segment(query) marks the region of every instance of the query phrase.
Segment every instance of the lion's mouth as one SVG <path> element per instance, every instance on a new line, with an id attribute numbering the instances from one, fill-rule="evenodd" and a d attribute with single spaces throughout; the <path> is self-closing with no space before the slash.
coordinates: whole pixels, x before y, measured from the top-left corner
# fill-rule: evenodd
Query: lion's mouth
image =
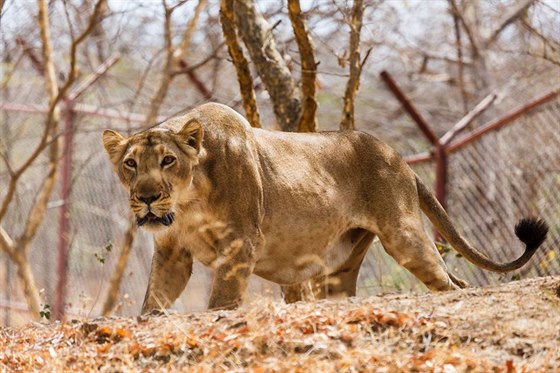
<path id="1" fill-rule="evenodd" d="M 137 222 L 138 226 L 142 226 L 146 224 L 151 225 L 160 225 L 169 226 L 173 223 L 174 219 L 174 213 L 169 213 L 165 214 L 159 217 L 150 211 L 143 217 L 137 217 Z"/>

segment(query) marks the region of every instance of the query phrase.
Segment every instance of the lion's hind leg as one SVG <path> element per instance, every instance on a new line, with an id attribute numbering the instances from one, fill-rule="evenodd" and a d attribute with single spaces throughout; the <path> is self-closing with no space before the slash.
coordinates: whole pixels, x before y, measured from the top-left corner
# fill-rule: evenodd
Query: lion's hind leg
<path id="1" fill-rule="evenodd" d="M 356 296 L 357 279 L 361 265 L 368 250 L 375 237 L 374 233 L 361 229 L 357 229 L 348 232 L 349 243 L 353 245 L 351 254 L 348 258 L 339 268 L 329 275 L 320 276 L 310 280 L 297 284 L 282 286 L 282 293 L 286 303 L 293 303 L 299 301 L 309 301 L 315 299 L 340 298 L 352 296 Z"/>
<path id="2" fill-rule="evenodd" d="M 464 289 L 469 287 L 469 283 L 466 281 L 456 276 L 452 273 L 448 271 L 448 274 L 451 280 L 460 288 Z"/>
<path id="3" fill-rule="evenodd" d="M 317 297 L 320 299 L 350 297 L 356 295 L 357 281 L 361 265 L 369 248 L 375 237 L 374 233 L 361 229 L 356 229 L 351 234 L 351 241 L 353 245 L 351 254 L 348 258 L 339 268 L 329 275 L 314 280 L 314 286 L 317 290 Z"/>
<path id="4" fill-rule="evenodd" d="M 454 276 L 449 274 L 446 266 L 435 245 L 427 235 L 423 228 L 419 213 L 417 218 L 412 219 L 410 216 L 399 221 L 386 224 L 387 229 L 383 230 L 379 233 L 379 237 L 383 246 L 387 253 L 425 284 L 431 291 L 441 291 L 458 289 L 467 283 Z"/>

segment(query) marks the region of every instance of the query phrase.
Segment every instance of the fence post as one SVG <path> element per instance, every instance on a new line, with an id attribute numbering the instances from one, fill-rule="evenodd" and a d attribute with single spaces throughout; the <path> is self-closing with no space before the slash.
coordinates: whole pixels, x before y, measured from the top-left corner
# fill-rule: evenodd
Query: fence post
<path id="1" fill-rule="evenodd" d="M 65 307 L 69 249 L 70 243 L 70 199 L 72 176 L 72 156 L 73 134 L 73 127 L 74 113 L 73 108 L 74 102 L 65 98 L 62 110 L 62 115 L 64 126 L 63 147 L 61 177 L 61 186 L 60 195 L 62 203 L 59 215 L 59 224 L 57 262 L 57 270 L 58 276 L 55 294 L 55 303 L 53 309 L 53 318 L 60 321 L 64 316 Z"/>
<path id="2" fill-rule="evenodd" d="M 446 198 L 447 182 L 448 166 L 447 155 L 445 151 L 445 146 L 438 144 L 435 150 L 435 193 L 436 197 L 442 206 L 446 209 Z M 440 235 L 436 235 L 437 239 L 441 239 Z"/>
<path id="3" fill-rule="evenodd" d="M 411 101 L 401 89 L 387 71 L 382 71 L 380 75 L 385 83 L 406 111 L 414 121 L 427 139 L 435 149 L 435 196 L 445 209 L 447 175 L 447 157 L 444 145 L 440 140 L 436 134 L 414 106 Z M 436 242 L 443 240 L 437 231 L 434 234 Z M 431 155 L 422 157 L 429 159 Z"/>
<path id="4" fill-rule="evenodd" d="M 435 195 L 444 208 L 445 206 L 447 175 L 447 158 L 445 150 L 445 146 L 441 143 L 439 138 L 414 106 L 410 100 L 400 88 L 389 73 L 386 71 L 382 71 L 380 75 L 383 80 L 391 91 L 402 105 L 405 110 L 415 122 L 426 138 L 435 148 L 435 160 L 436 164 L 435 169 Z M 427 158 L 431 158 L 428 154 Z"/>

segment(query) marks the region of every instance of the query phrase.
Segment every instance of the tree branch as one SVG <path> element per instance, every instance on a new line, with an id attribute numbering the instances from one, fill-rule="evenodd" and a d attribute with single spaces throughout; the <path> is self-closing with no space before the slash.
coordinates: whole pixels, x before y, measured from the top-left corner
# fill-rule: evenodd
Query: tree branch
<path id="1" fill-rule="evenodd" d="M 256 98 L 249 66 L 242 49 L 238 41 L 238 37 L 235 26 L 235 14 L 233 8 L 233 0 L 220 0 L 220 17 L 222 28 L 228 51 L 236 71 L 244 108 L 248 120 L 252 127 L 261 127 L 260 120 L 260 116 L 256 102 Z"/>
<path id="2" fill-rule="evenodd" d="M 314 48 L 305 22 L 301 10 L 299 0 L 288 0 L 288 7 L 289 15 L 296 39 L 301 60 L 302 72 L 301 84 L 302 96 L 302 114 L 298 126 L 298 132 L 315 132 L 317 129 L 317 120 L 316 116 L 317 106 L 317 102 L 315 97 L 316 91 L 316 65 Z"/>
<path id="3" fill-rule="evenodd" d="M 504 16 L 504 17 L 498 25 L 490 34 L 484 41 L 484 47 L 487 48 L 491 46 L 495 41 L 503 30 L 509 25 L 514 22 L 524 14 L 527 10 L 536 0 L 523 0 L 517 4 L 517 6 L 510 10 L 510 12 Z"/>
<path id="4" fill-rule="evenodd" d="M 40 59 L 35 53 L 32 47 L 28 44 L 26 40 L 19 35 L 16 39 L 16 44 L 22 47 L 24 53 L 28 58 L 35 69 L 42 75 L 44 75 L 43 69 L 45 64 Z"/>
<path id="5" fill-rule="evenodd" d="M 188 22 L 185 28 L 182 39 L 178 47 L 175 49 L 174 56 L 177 60 L 183 58 L 183 57 L 187 50 L 189 50 L 192 43 L 193 36 L 195 31 L 203 9 L 207 6 L 207 0 L 199 0 L 192 17 Z"/>
<path id="6" fill-rule="evenodd" d="M 481 101 L 449 130 L 440 138 L 440 144 L 444 146 L 448 145 L 455 137 L 458 134 L 463 130 L 474 120 L 479 116 L 497 99 L 498 95 L 496 93 L 492 93 Z"/>
<path id="7" fill-rule="evenodd" d="M 362 0 L 354 0 L 353 6 L 352 17 L 350 24 L 350 54 L 349 65 L 350 75 L 347 84 L 344 97 L 343 112 L 342 119 L 340 125 L 340 129 L 355 129 L 354 116 L 354 103 L 356 94 L 359 88 L 359 82 L 363 64 L 360 62 L 360 37 L 362 25 L 363 13 L 363 5 Z M 365 57 L 369 56 L 369 51 Z"/>
<path id="8" fill-rule="evenodd" d="M 451 11 L 452 17 L 453 15 L 457 55 L 458 65 L 457 64 L 458 72 L 458 85 L 460 94 L 461 94 L 463 106 L 463 111 L 466 112 L 468 108 L 468 99 L 465 88 L 464 79 L 464 68 L 462 40 L 461 34 L 460 21 L 459 17 L 455 12 Z"/>
<path id="9" fill-rule="evenodd" d="M 151 125 L 155 122 L 161 107 L 169 90 L 169 88 L 175 76 L 175 67 L 181 63 L 186 64 L 183 60 L 183 56 L 190 46 L 200 15 L 208 0 L 199 0 L 193 16 L 187 24 L 181 41 L 177 47 L 174 47 L 172 39 L 172 12 L 185 2 L 182 2 L 172 7 L 168 7 L 166 1 L 162 0 L 162 4 L 164 8 L 165 19 L 164 24 L 164 39 L 166 54 L 166 58 L 164 66 L 162 70 L 162 76 L 159 85 L 151 99 L 149 110 L 143 126 Z M 198 89 L 202 88 L 194 82 Z"/>
<path id="10" fill-rule="evenodd" d="M 173 55 L 174 51 L 172 42 L 171 19 L 173 9 L 168 7 L 165 0 L 162 0 L 162 4 L 164 8 L 164 42 L 166 53 L 166 58 L 164 66 L 162 70 L 162 76 L 159 85 L 151 99 L 149 110 L 144 122 L 144 126 L 152 125 L 162 105 L 167 93 L 172 80 L 173 62 Z"/>
<path id="11" fill-rule="evenodd" d="M 14 253 L 14 243 L 12 239 L 2 226 L 0 226 L 0 248 L 11 258 L 13 257 Z"/>
<path id="12" fill-rule="evenodd" d="M 455 0 L 448 0 L 452 11 L 452 14 L 457 17 L 460 21 L 468 36 L 471 46 L 472 56 L 475 60 L 480 54 L 479 44 L 477 37 L 474 33 L 470 26 L 465 19 L 462 13 L 459 9 L 457 4 Z"/>

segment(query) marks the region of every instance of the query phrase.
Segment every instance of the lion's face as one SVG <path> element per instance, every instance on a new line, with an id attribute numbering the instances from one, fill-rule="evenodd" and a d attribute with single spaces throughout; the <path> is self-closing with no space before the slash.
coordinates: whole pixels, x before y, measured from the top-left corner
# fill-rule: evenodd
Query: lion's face
<path id="1" fill-rule="evenodd" d="M 198 156 L 201 147 L 202 129 L 199 123 L 195 121 L 189 121 L 179 133 L 164 129 L 153 129 L 141 132 L 126 138 L 111 130 L 106 130 L 103 135 L 103 142 L 117 173 L 122 183 L 129 193 L 129 204 L 136 217 L 138 225 L 151 230 L 160 230 L 173 224 L 176 208 L 182 194 L 189 189 L 192 181 L 193 168 L 198 162 Z"/>

